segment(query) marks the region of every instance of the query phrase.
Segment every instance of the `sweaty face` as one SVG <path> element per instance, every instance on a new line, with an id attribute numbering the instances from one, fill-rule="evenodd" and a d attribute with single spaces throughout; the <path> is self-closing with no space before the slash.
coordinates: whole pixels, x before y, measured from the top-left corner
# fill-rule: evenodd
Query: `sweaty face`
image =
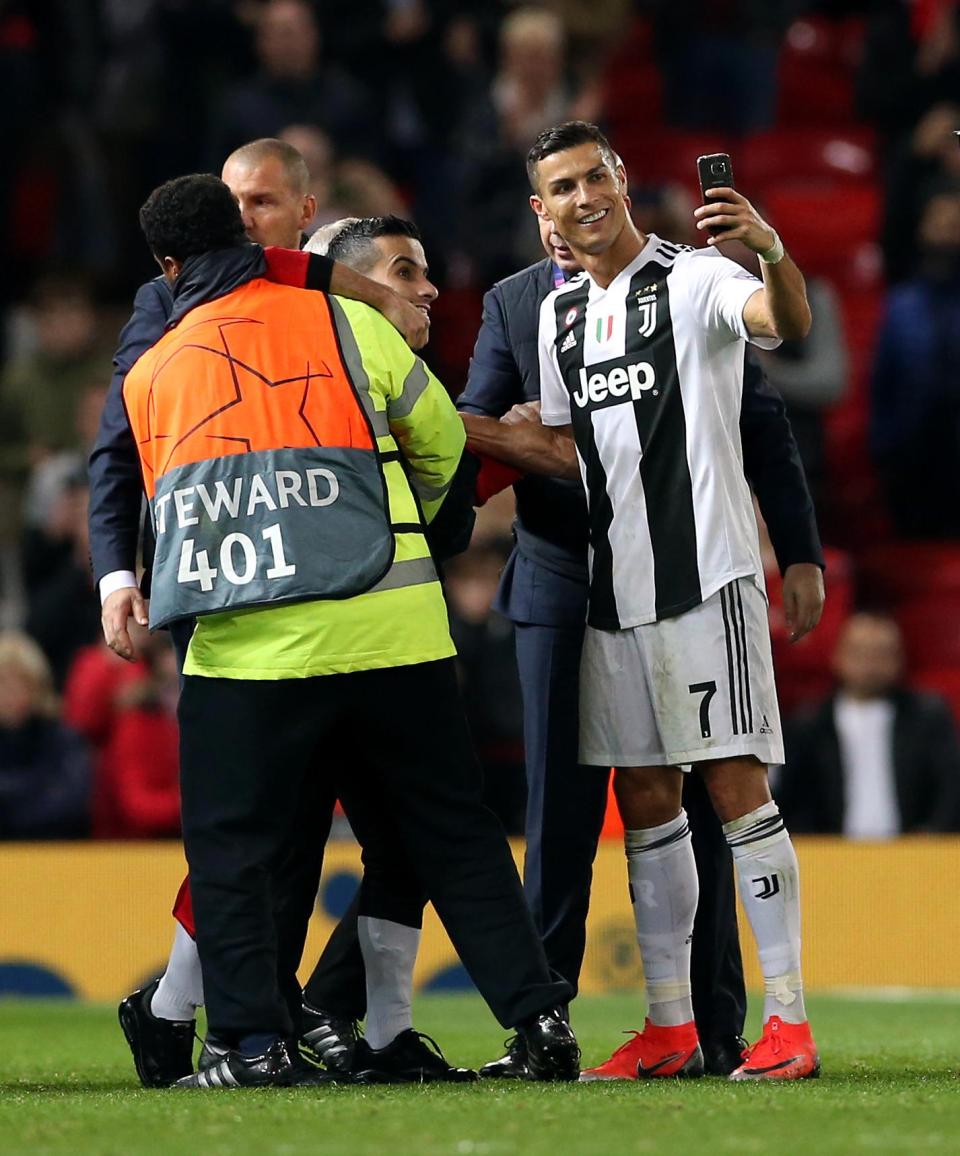
<path id="1" fill-rule="evenodd" d="M 625 183 L 622 169 L 615 169 L 605 161 L 599 147 L 591 141 L 548 156 L 537 165 L 538 196 L 531 198 L 536 211 L 545 213 L 552 221 L 557 234 L 565 239 L 572 253 L 600 254 L 610 248 L 618 238 L 626 222 Z"/>
<path id="2" fill-rule="evenodd" d="M 438 297 L 438 291 L 428 278 L 428 267 L 421 242 L 405 236 L 382 236 L 374 239 L 374 244 L 380 255 L 375 264 L 365 272 L 368 277 L 395 290 L 399 295 L 428 314 L 433 301 Z"/>
<path id="3" fill-rule="evenodd" d="M 312 219 L 315 209 L 314 199 L 291 187 L 285 168 L 277 157 L 268 157 L 260 162 L 252 165 L 230 159 L 224 165 L 222 177 L 237 200 L 248 238 L 255 243 L 295 249 L 299 247 L 301 234 L 306 224 Z"/>

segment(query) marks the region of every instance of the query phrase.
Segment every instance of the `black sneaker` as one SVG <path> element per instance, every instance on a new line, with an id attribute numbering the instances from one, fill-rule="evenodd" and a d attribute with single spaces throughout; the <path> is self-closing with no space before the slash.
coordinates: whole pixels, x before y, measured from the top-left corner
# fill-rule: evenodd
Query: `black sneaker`
<path id="1" fill-rule="evenodd" d="M 477 1080 L 477 1072 L 471 1069 L 452 1067 L 446 1060 L 436 1042 L 430 1037 L 411 1029 L 402 1031 L 387 1047 L 373 1051 L 363 1038 L 357 1042 L 352 1073 L 360 1082 L 387 1083 L 469 1082 Z"/>
<path id="2" fill-rule="evenodd" d="M 505 1041 L 506 1053 L 500 1058 L 483 1065 L 479 1070 L 478 1074 L 481 1079 L 493 1078 L 498 1079 L 524 1079 L 528 1077 L 527 1051 L 525 1040 L 518 1034 Z"/>
<path id="3" fill-rule="evenodd" d="M 730 1035 L 701 1039 L 701 1047 L 704 1059 L 706 1074 L 715 1076 L 728 1077 L 743 1061 L 743 1053 L 747 1047 L 747 1042 L 742 1036 Z"/>
<path id="4" fill-rule="evenodd" d="M 117 1010 L 120 1025 L 130 1047 L 138 1076 L 145 1087 L 166 1087 L 193 1072 L 193 1051 L 195 1020 L 175 1021 L 158 1018 L 151 1013 L 150 1004 L 159 983 L 157 979 L 145 988 L 137 990 L 121 1001 Z"/>
<path id="5" fill-rule="evenodd" d="M 306 1050 L 329 1070 L 345 1073 L 352 1069 L 359 1032 L 355 1022 L 312 1007 L 304 1001 L 302 1006 L 301 1041 Z"/>
<path id="6" fill-rule="evenodd" d="M 279 1086 L 288 1087 L 297 1083 L 298 1070 L 287 1042 L 279 1039 L 264 1054 L 253 1057 L 244 1057 L 238 1052 L 231 1050 L 208 1067 L 178 1080 L 173 1086 L 177 1088 L 200 1089 Z"/>
<path id="7" fill-rule="evenodd" d="M 518 1034 L 525 1042 L 527 1054 L 527 1079 L 541 1081 L 576 1081 L 579 1077 L 580 1051 L 573 1031 L 557 1008 L 539 1015 L 524 1025 L 518 1027 Z"/>

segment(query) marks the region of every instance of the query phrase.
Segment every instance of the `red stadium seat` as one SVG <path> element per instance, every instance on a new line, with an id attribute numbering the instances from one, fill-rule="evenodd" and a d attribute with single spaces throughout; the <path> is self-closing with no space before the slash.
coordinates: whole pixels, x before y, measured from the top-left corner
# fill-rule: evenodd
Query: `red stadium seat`
<path id="1" fill-rule="evenodd" d="M 778 123 L 785 125 L 849 125 L 854 119 L 854 67 L 862 44 L 863 26 L 859 21 L 836 21 L 821 17 L 807 17 L 792 24 L 784 40 L 779 65 Z"/>
<path id="2" fill-rule="evenodd" d="M 821 274 L 848 286 L 855 279 L 860 265 L 875 269 L 876 238 L 879 230 L 882 205 L 881 194 L 875 186 L 863 184 L 844 186 L 782 184 L 768 189 L 763 199 L 766 214 L 781 232 L 792 255 L 806 274 Z"/>
<path id="3" fill-rule="evenodd" d="M 911 684 L 919 689 L 935 692 L 947 700 L 950 706 L 956 721 L 960 726 L 960 667 L 935 667 L 916 672 L 910 679 Z"/>
<path id="4" fill-rule="evenodd" d="M 860 591 L 868 601 L 885 605 L 893 605 L 916 601 L 927 596 L 956 598 L 960 611 L 960 543 L 929 541 L 898 541 L 894 540 L 877 545 L 861 554 L 858 561 Z"/>
<path id="5" fill-rule="evenodd" d="M 960 666 L 960 595 L 939 594 L 935 596 L 923 596 L 896 609 L 896 617 L 903 633 L 909 668 L 914 670 L 935 667 Z"/>
<path id="6" fill-rule="evenodd" d="M 786 181 L 792 184 L 806 183 L 853 184 L 872 181 L 876 176 L 875 137 L 871 130 L 859 128 L 828 129 L 820 128 L 798 128 L 770 131 L 747 138 L 737 149 L 734 159 L 734 170 L 738 184 L 750 197 L 761 195 L 770 185 Z"/>

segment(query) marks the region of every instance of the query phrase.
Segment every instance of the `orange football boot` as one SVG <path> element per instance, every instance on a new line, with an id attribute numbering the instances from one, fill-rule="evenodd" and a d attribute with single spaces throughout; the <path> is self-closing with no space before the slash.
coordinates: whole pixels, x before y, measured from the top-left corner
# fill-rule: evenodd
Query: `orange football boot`
<path id="1" fill-rule="evenodd" d="M 744 1062 L 728 1076 L 731 1081 L 817 1078 L 820 1074 L 820 1060 L 807 1020 L 800 1024 L 791 1024 L 774 1015 L 765 1022 L 761 1038 L 743 1052 Z"/>
<path id="2" fill-rule="evenodd" d="M 632 1038 L 614 1052 L 608 1060 L 599 1066 L 581 1071 L 580 1082 L 603 1080 L 658 1078 L 663 1077 L 696 1078 L 704 1075 L 704 1062 L 695 1023 L 691 1021 L 682 1025 L 670 1027 L 655 1025 L 647 1018 L 642 1032 L 631 1031 Z"/>

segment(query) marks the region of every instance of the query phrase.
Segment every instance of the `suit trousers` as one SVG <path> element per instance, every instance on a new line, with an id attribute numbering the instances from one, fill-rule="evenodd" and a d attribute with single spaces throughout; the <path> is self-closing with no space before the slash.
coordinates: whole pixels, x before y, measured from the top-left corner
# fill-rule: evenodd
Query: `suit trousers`
<path id="1" fill-rule="evenodd" d="M 577 991 L 584 953 L 586 921 L 594 861 L 606 806 L 609 769 L 577 764 L 579 739 L 578 706 L 579 665 L 584 632 L 583 626 L 516 624 L 516 651 L 523 693 L 528 796 L 524 882 L 527 898 L 542 933 L 549 965 Z M 691 972 L 695 1018 L 703 1040 L 742 1033 L 747 1008 L 736 916 L 736 903 L 731 854 L 701 778 L 695 771 L 684 778 L 684 805 L 688 813 L 700 886 L 700 899 L 694 927 Z"/>
<path id="2" fill-rule="evenodd" d="M 362 758 L 375 767 L 378 790 L 416 872 L 471 977 L 500 1023 L 507 1028 L 570 999 L 570 986 L 550 973 L 501 825 L 482 803 L 481 773 L 471 746 L 452 659 L 411 666 L 278 682 L 185 677 L 180 701 L 182 811 L 210 1031 L 229 1045 L 254 1032 L 289 1035 L 295 1030 L 279 976 L 277 902 L 284 858 L 298 836 L 298 812 L 311 776 L 331 774 L 323 759 L 329 738 L 347 727 Z M 290 915 L 305 924 L 304 911 Z"/>

